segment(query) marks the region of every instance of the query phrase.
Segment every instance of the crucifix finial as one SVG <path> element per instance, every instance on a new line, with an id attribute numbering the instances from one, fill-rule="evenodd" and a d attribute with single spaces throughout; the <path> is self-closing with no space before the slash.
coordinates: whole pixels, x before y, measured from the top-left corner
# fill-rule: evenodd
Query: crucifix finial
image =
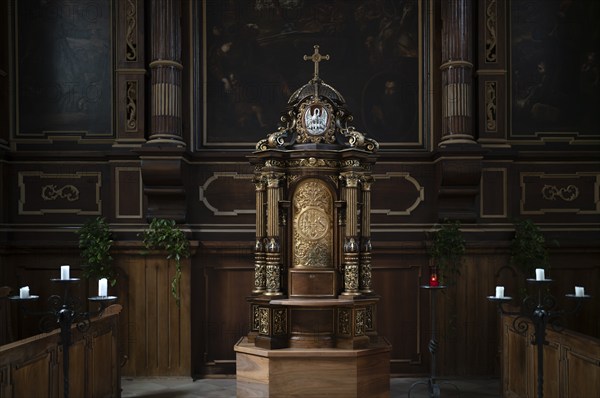
<path id="1" fill-rule="evenodd" d="M 314 75 L 313 79 L 314 81 L 319 80 L 319 62 L 330 59 L 330 55 L 321 55 L 319 52 L 319 45 L 314 45 L 314 52 L 312 56 L 304 55 L 303 59 L 306 61 L 306 60 L 310 60 L 315 63 L 314 64 Z"/>

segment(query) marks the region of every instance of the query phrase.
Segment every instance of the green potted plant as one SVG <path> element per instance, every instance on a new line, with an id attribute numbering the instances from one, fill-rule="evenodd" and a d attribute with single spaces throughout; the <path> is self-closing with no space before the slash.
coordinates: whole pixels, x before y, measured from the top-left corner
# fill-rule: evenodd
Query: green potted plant
<path id="1" fill-rule="evenodd" d="M 427 249 L 431 260 L 430 280 L 429 281 L 430 285 L 435 286 L 440 283 L 447 284 L 452 284 L 460 273 L 460 266 L 466 250 L 466 242 L 460 230 L 460 222 L 445 220 L 443 224 L 436 230 L 430 234 L 431 242 Z"/>
<path id="2" fill-rule="evenodd" d="M 515 227 L 515 234 L 511 242 L 510 251 L 510 264 L 514 267 L 526 277 L 532 277 L 536 268 L 548 268 L 549 264 L 549 257 L 545 238 L 536 224 L 529 218 L 524 220 L 519 220 L 514 223 Z"/>
<path id="3" fill-rule="evenodd" d="M 113 287 L 116 283 L 117 272 L 113 265 L 113 258 L 110 253 L 113 244 L 112 233 L 108 224 L 105 219 L 101 217 L 88 220 L 77 232 L 79 236 L 79 247 L 81 250 L 80 256 L 84 259 L 84 264 L 82 265 L 84 278 L 107 278 Z"/>
<path id="4" fill-rule="evenodd" d="M 171 292 L 178 306 L 180 302 L 180 291 L 179 287 L 181 278 L 181 260 L 190 256 L 190 244 L 184 233 L 176 224 L 174 220 L 156 218 L 151 221 L 149 226 L 143 233 L 143 242 L 146 249 L 154 249 L 167 251 L 167 259 L 175 261 L 175 274 L 171 282 Z"/>

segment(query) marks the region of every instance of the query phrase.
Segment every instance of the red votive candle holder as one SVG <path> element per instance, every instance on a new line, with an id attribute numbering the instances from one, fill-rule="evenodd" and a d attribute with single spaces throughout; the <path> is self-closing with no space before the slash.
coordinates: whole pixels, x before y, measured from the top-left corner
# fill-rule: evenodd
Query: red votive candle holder
<path id="1" fill-rule="evenodd" d="M 438 278 L 437 273 L 433 272 L 430 274 L 429 285 L 430 286 L 439 286 L 439 282 Z"/>

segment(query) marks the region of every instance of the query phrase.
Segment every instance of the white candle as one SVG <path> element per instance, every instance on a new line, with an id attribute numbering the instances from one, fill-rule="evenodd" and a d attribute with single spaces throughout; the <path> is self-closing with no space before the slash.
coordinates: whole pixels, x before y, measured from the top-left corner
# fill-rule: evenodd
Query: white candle
<path id="1" fill-rule="evenodd" d="M 102 297 L 106 297 L 108 295 L 107 292 L 107 278 L 103 278 L 99 280 L 98 285 L 98 296 Z"/>
<path id="2" fill-rule="evenodd" d="M 65 280 L 70 279 L 70 269 L 69 265 L 62 265 L 61 268 L 61 280 Z"/>
<path id="3" fill-rule="evenodd" d="M 585 292 L 584 287 L 579 286 L 575 286 L 575 296 L 579 297 L 583 297 L 585 294 Z"/>
<path id="4" fill-rule="evenodd" d="M 504 286 L 496 286 L 496 298 L 503 298 L 504 296 Z"/>
<path id="5" fill-rule="evenodd" d="M 20 298 L 29 298 L 30 294 L 29 293 L 29 286 L 25 286 L 21 288 L 20 289 Z"/>
<path id="6" fill-rule="evenodd" d="M 536 280 L 545 280 L 545 274 L 544 269 L 540 268 L 538 268 L 534 271 L 536 271 Z"/>

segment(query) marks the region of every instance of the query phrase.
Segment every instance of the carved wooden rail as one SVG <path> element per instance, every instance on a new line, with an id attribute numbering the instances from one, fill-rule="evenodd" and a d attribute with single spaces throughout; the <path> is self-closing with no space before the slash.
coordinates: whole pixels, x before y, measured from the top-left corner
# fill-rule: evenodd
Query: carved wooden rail
<path id="1" fill-rule="evenodd" d="M 108 307 L 101 317 L 93 318 L 89 329 L 84 333 L 79 332 L 76 327 L 72 327 L 72 344 L 70 350 L 69 385 L 70 397 L 120 397 L 120 356 L 118 348 L 118 320 L 122 306 L 117 304 Z M 60 340 L 60 329 L 41 334 L 0 346 L 0 398 L 19 397 L 63 397 L 62 347 Z"/>
<path id="2" fill-rule="evenodd" d="M 567 330 L 555 331 L 548 327 L 546 340 L 548 344 L 544 346 L 544 397 L 566 398 L 571 397 L 598 397 L 600 390 L 600 340 L 595 338 Z M 531 344 L 533 337 L 534 329 L 533 324 L 529 324 L 528 330 L 522 333 L 516 330 L 513 324 L 514 316 L 504 316 L 502 322 L 502 336 L 503 340 L 502 361 L 503 376 L 502 381 L 503 397 L 510 398 L 532 398 L 536 396 L 537 367 L 536 362 L 536 347 Z"/>

